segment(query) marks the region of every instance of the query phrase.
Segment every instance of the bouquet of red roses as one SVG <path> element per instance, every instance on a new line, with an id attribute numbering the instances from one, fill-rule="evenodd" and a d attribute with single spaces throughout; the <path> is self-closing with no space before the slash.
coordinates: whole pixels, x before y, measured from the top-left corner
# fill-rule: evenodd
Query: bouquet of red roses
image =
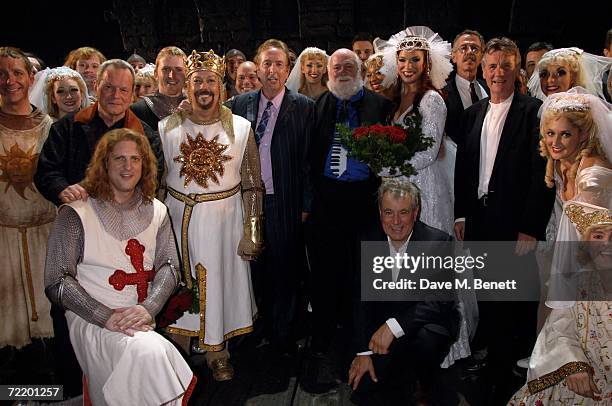
<path id="1" fill-rule="evenodd" d="M 339 124 L 337 126 L 341 139 L 342 144 L 348 149 L 348 156 L 367 164 L 374 173 L 378 174 L 384 168 L 388 168 L 390 176 L 403 175 L 408 177 L 416 174 L 416 170 L 409 162 L 415 153 L 426 150 L 434 144 L 433 138 L 424 136 L 421 131 L 421 117 L 418 112 L 404 120 L 405 127 L 398 125 L 385 126 L 378 124 L 356 128 L 352 131 L 347 126 Z"/>
<path id="2" fill-rule="evenodd" d="M 199 312 L 199 305 L 197 302 L 197 295 L 190 289 L 183 285 L 176 293 L 171 296 L 157 316 L 157 326 L 163 328 L 167 327 L 174 323 L 189 309 L 193 314 Z"/>

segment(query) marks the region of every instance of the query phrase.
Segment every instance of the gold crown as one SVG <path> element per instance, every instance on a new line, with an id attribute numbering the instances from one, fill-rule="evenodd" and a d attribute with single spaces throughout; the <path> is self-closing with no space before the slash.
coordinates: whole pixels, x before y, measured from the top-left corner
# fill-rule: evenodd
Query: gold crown
<path id="1" fill-rule="evenodd" d="M 422 50 L 429 51 L 429 44 L 426 38 L 418 36 L 408 36 L 399 42 L 396 48 L 397 51 L 406 50 Z"/>
<path id="2" fill-rule="evenodd" d="M 193 73 L 197 71 L 210 71 L 217 74 L 223 79 L 225 72 L 225 58 L 216 55 L 212 49 L 207 52 L 198 52 L 194 49 L 185 62 L 186 74 L 187 78 Z"/>
<path id="3" fill-rule="evenodd" d="M 582 206 L 577 204 L 570 204 L 564 211 L 572 223 L 574 223 L 580 234 L 583 234 L 590 227 L 594 225 L 608 225 L 612 224 L 612 211 L 604 209 L 601 209 L 590 212 L 586 212 Z"/>

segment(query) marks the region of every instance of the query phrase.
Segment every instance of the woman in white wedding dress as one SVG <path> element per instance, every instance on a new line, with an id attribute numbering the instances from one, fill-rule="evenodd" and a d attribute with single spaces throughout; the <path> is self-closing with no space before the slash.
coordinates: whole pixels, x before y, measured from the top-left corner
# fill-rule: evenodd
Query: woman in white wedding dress
<path id="1" fill-rule="evenodd" d="M 593 278 L 599 265 L 595 256 L 586 265 L 580 245 L 561 242 L 587 240 L 603 242 L 609 247 L 612 240 L 612 165 L 609 158 L 612 154 L 612 114 L 608 104 L 595 96 L 574 90 L 567 93 L 558 93 L 548 97 L 543 107 L 542 126 L 542 146 L 548 159 L 546 182 L 551 188 L 555 183 L 564 202 L 557 236 L 549 289 L 549 300 L 545 303 L 553 309 L 539 335 L 530 360 L 526 385 L 517 392 L 508 405 L 608 405 L 612 399 L 612 381 L 610 377 L 612 362 L 609 351 L 612 345 L 612 302 L 603 300 L 611 294 L 610 284 Z M 577 276 L 590 285 L 575 284 L 569 292 L 565 284 L 556 284 Z M 608 271 L 601 275 L 609 275 L 609 254 L 601 258 L 607 259 Z M 590 296 L 582 297 L 586 291 Z"/>
<path id="2" fill-rule="evenodd" d="M 446 79 L 452 70 L 450 61 L 451 45 L 426 26 L 409 27 L 393 36 L 387 41 L 376 39 L 375 43 L 378 49 L 383 49 L 384 54 L 392 54 L 397 62 L 397 70 L 401 84 L 401 97 L 399 106 L 393 118 L 394 123 L 405 126 L 410 117 L 418 111 L 422 118 L 421 131 L 425 136 L 433 138 L 434 144 L 425 151 L 417 153 L 410 162 L 418 173 L 409 179 L 420 188 L 423 198 L 421 208 L 420 221 L 453 235 L 453 175 L 456 146 L 444 134 L 447 110 L 440 91 L 446 84 Z M 382 177 L 389 174 L 382 172 Z"/>
<path id="3" fill-rule="evenodd" d="M 401 85 L 401 99 L 392 121 L 405 127 L 417 110 L 421 117 L 421 132 L 434 140 L 434 144 L 426 150 L 415 154 L 410 162 L 418 174 L 410 176 L 410 181 L 418 186 L 422 195 L 421 210 L 419 218 L 424 223 L 453 235 L 454 223 L 453 207 L 454 203 L 454 169 L 456 146 L 444 133 L 447 110 L 440 91 L 445 86 L 447 77 L 453 69 L 450 61 L 451 45 L 428 27 L 414 25 L 394 35 L 387 41 L 376 39 L 375 46 L 389 58 L 394 58 L 397 62 L 397 70 Z M 470 335 L 475 329 L 477 314 L 475 295 L 458 292 L 459 306 L 463 318 L 458 339 L 450 348 L 449 354 L 441 365 L 448 368 L 456 360 L 467 357 L 471 354 L 469 345 Z M 380 175 L 384 177 L 390 175 L 387 168 Z"/>

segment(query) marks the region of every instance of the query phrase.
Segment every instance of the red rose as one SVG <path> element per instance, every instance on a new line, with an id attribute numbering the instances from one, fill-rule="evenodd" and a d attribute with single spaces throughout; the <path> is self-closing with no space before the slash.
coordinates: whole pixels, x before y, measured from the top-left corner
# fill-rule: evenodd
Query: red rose
<path id="1" fill-rule="evenodd" d="M 369 131 L 370 130 L 366 127 L 359 127 L 353 130 L 353 137 L 357 140 L 358 140 L 363 137 L 368 135 Z"/>
<path id="2" fill-rule="evenodd" d="M 374 133 L 380 133 L 384 134 L 385 132 L 385 126 L 383 126 L 379 124 L 375 124 L 370 127 L 370 131 Z"/>
<path id="3" fill-rule="evenodd" d="M 165 308 L 158 317 L 158 326 L 163 328 L 172 324 L 176 321 L 192 306 L 193 298 L 193 292 L 185 288 L 180 290 L 175 295 L 171 296 Z"/>
<path id="4" fill-rule="evenodd" d="M 388 128 L 388 136 L 390 141 L 397 144 L 399 143 L 403 143 L 406 139 L 406 132 L 402 129 L 398 127 L 394 126 Z"/>

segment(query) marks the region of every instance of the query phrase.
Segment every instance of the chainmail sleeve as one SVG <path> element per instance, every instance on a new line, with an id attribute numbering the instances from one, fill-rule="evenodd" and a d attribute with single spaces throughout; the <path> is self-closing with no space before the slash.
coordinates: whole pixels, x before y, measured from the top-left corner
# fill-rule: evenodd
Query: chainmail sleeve
<path id="1" fill-rule="evenodd" d="M 112 314 L 112 310 L 89 295 L 76 279 L 77 265 L 82 260 L 84 244 L 84 233 L 81 221 L 77 213 L 70 206 L 64 206 L 60 209 L 52 229 L 48 242 L 45 270 L 45 293 L 51 302 L 75 313 L 88 322 L 104 328 L 106 322 Z"/>
<path id="2" fill-rule="evenodd" d="M 245 217 L 258 217 L 262 215 L 262 207 L 263 191 L 261 177 L 261 172 L 258 149 L 252 129 L 250 130 L 241 168 L 241 182 Z"/>
<path id="3" fill-rule="evenodd" d="M 174 292 L 178 285 L 180 280 L 178 272 L 179 268 L 178 253 L 169 217 L 167 213 L 158 231 L 156 238 L 156 247 L 154 267 L 157 270 L 147 297 L 141 304 L 149 313 L 154 318 L 162 308 L 170 295 Z"/>
<path id="4" fill-rule="evenodd" d="M 244 211 L 244 235 L 238 247 L 238 254 L 244 256 L 254 256 L 258 255 L 262 247 L 262 231 L 261 224 L 263 192 L 258 148 L 255 141 L 253 131 L 250 129 L 241 167 L 241 183 Z"/>

